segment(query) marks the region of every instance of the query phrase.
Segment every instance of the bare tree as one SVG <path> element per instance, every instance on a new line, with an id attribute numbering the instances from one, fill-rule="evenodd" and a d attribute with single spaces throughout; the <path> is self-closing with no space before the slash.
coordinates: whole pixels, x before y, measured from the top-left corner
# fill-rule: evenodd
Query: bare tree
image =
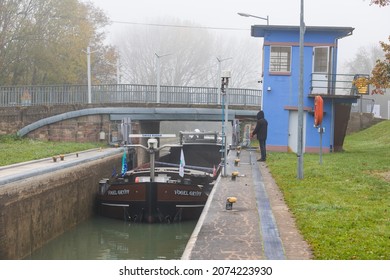
<path id="1" fill-rule="evenodd" d="M 384 58 L 384 53 L 380 47 L 375 45 L 370 46 L 363 46 L 359 48 L 353 59 L 346 62 L 344 66 L 347 72 L 351 74 L 370 74 L 374 68 L 377 60 Z"/>
<path id="2" fill-rule="evenodd" d="M 261 44 L 255 39 L 248 36 L 244 38 L 231 37 L 227 40 L 223 37 L 219 37 L 220 43 L 217 44 L 218 48 L 215 53 L 219 53 L 219 58 L 231 58 L 230 60 L 226 60 L 225 65 L 222 66 L 222 69 L 231 69 L 232 75 L 231 83 L 230 87 L 245 88 L 259 88 L 258 83 L 262 80 L 261 73 Z M 220 77 L 217 77 L 219 83 Z"/>
<path id="3" fill-rule="evenodd" d="M 188 86 L 219 86 L 218 67 L 217 57 L 230 57 L 229 61 L 224 61 L 224 66 L 232 71 L 232 86 L 239 87 L 256 87 L 256 83 L 260 78 L 260 45 L 248 36 L 247 40 L 242 40 L 229 36 L 218 36 L 205 28 L 196 28 L 197 24 L 179 20 L 165 19 L 154 25 L 128 26 L 126 36 L 121 35 L 117 42 L 120 53 L 124 82 L 139 84 L 156 84 L 157 63 L 160 63 L 161 75 L 161 84 L 165 85 Z"/>

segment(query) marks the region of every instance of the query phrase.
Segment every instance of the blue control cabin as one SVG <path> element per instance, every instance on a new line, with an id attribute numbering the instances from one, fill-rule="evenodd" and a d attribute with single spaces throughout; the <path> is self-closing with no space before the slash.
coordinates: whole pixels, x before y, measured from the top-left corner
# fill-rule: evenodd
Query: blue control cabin
<path id="1" fill-rule="evenodd" d="M 352 34 L 354 28 L 348 27 L 328 27 L 306 26 L 304 38 L 304 67 L 303 78 L 304 82 L 303 103 L 304 108 L 303 145 L 305 152 L 318 152 L 320 148 L 320 141 L 319 128 L 314 126 L 314 102 L 315 96 L 320 95 L 323 100 L 323 109 L 324 113 L 322 125 L 324 132 L 322 136 L 322 146 L 323 152 L 341 151 L 343 144 L 351 109 L 351 104 L 356 102 L 360 95 L 353 82 L 357 75 L 342 75 L 337 73 L 337 60 L 338 40 Z M 297 152 L 298 132 L 298 109 L 300 66 L 299 44 L 300 26 L 254 25 L 251 30 L 251 36 L 264 38 L 263 51 L 263 95 L 262 106 L 269 124 L 268 129 L 267 149 L 271 151 Z"/>

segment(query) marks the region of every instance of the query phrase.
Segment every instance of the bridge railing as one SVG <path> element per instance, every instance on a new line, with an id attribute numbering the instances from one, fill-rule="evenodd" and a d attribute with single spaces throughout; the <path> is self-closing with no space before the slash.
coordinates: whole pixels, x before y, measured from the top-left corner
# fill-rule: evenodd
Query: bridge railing
<path id="1" fill-rule="evenodd" d="M 42 105 L 67 104 L 88 104 L 88 87 L 85 85 L 61 85 L 59 86 L 24 86 L 0 87 L 0 107 Z M 157 103 L 157 89 L 156 85 L 116 84 L 106 84 L 104 85 L 93 85 L 91 88 L 91 100 L 93 104 L 116 103 Z M 160 86 L 160 103 L 165 104 L 205 104 L 209 105 L 218 104 L 218 92 L 221 90 L 217 88 L 203 87 L 165 86 Z M 229 91 L 229 104 L 249 106 L 260 106 L 262 90 L 230 88 Z"/>

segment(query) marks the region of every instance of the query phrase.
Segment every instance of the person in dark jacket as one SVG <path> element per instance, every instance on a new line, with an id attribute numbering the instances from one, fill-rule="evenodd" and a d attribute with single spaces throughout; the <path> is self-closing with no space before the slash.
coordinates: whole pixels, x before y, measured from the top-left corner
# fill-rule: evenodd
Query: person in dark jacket
<path id="1" fill-rule="evenodd" d="M 253 136 L 256 135 L 259 142 L 261 157 L 258 161 L 266 161 L 266 143 L 267 135 L 268 123 L 264 116 L 264 112 L 262 110 L 258 112 L 257 117 L 257 123 L 255 129 L 251 132 L 251 137 L 255 137 Z"/>

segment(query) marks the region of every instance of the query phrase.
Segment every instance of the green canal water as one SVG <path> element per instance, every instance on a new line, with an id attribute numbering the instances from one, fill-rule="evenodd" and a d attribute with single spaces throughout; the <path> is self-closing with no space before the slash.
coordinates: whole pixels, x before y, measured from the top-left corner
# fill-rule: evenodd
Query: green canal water
<path id="1" fill-rule="evenodd" d="M 25 259 L 30 260 L 124 260 L 128 259 L 133 260 L 179 259 L 180 259 L 187 243 L 196 225 L 196 221 L 185 222 L 170 224 L 135 224 L 118 220 L 99 217 L 93 217 L 74 228 L 66 232 L 36 251 L 30 256 Z"/>

